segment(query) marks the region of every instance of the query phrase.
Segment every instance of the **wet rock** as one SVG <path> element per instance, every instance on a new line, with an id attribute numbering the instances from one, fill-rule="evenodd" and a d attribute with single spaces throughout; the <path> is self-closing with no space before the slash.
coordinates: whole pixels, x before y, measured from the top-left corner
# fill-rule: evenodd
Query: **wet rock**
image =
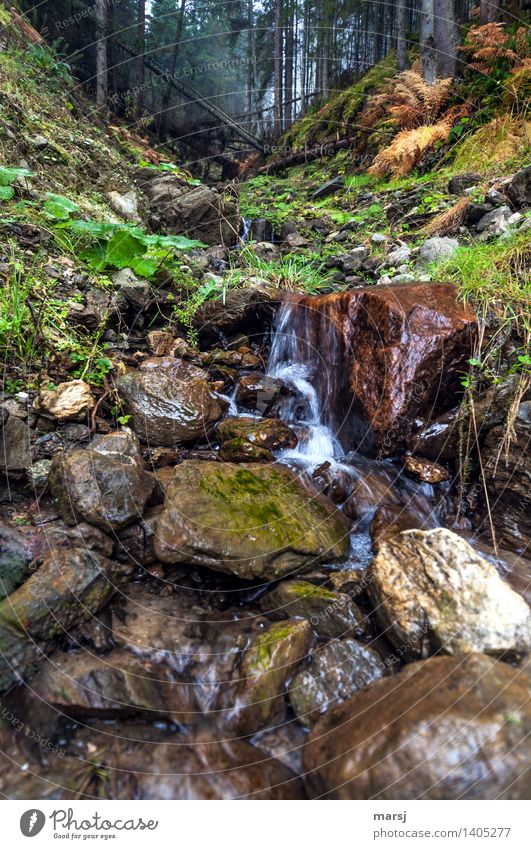
<path id="1" fill-rule="evenodd" d="M 369 593 L 374 604 L 374 612 L 388 638 L 410 658 L 423 657 L 438 650 L 452 655 L 479 652 L 497 655 L 505 652 L 524 653 L 531 648 L 531 611 L 525 601 L 500 578 L 494 566 L 479 554 L 463 539 L 450 531 L 441 528 L 427 531 L 406 531 L 384 542 L 370 568 Z"/>
<path id="2" fill-rule="evenodd" d="M 265 219 L 254 219 L 250 226 L 249 235 L 252 241 L 257 243 L 270 242 L 274 242 L 274 236 L 273 225 Z"/>
<path id="3" fill-rule="evenodd" d="M 367 288 L 330 295 L 303 298 L 298 301 L 292 320 L 304 358 L 322 370 L 322 361 L 317 362 L 315 352 L 325 348 L 327 360 L 332 363 L 326 379 L 318 384 L 323 408 L 331 411 L 334 427 L 344 446 L 380 456 L 396 455 L 407 436 L 413 419 L 435 409 L 448 407 L 461 389 L 460 379 L 468 364 L 477 328 L 474 314 L 457 301 L 455 288 L 448 284 L 430 283 Z"/>
<path id="4" fill-rule="evenodd" d="M 117 532 L 114 548 L 114 557 L 121 562 L 133 564 L 137 567 L 149 566 L 156 562 L 154 547 L 155 531 L 161 509 L 159 505 L 150 509 L 140 521 L 136 522 Z M 163 472 L 171 472 L 171 469 L 164 469 Z"/>
<path id="5" fill-rule="evenodd" d="M 419 265 L 426 265 L 443 260 L 450 259 L 455 253 L 459 246 L 459 242 L 455 239 L 448 237 L 440 237 L 436 236 L 425 241 L 420 248 L 418 258 Z"/>
<path id="6" fill-rule="evenodd" d="M 385 670 L 385 666 L 379 654 L 368 646 L 351 639 L 333 641 L 323 648 L 319 648 L 314 653 L 309 667 L 298 672 L 291 682 L 289 694 L 290 702 L 295 713 L 302 725 L 310 726 L 316 723 L 322 714 L 344 701 L 382 677 Z"/>
<path id="7" fill-rule="evenodd" d="M 0 412 L 4 409 L 4 413 L 0 420 L 0 473 L 10 477 L 20 477 L 32 463 L 30 439 L 32 434 L 27 422 L 16 416 L 10 414 L 3 408 L 0 408 Z"/>
<path id="8" fill-rule="evenodd" d="M 238 208 L 236 203 L 225 198 L 215 190 L 204 185 L 192 187 L 185 181 L 171 174 L 164 174 L 144 168 L 137 171 L 138 182 L 148 199 L 153 218 L 169 233 L 185 235 L 193 239 L 197 239 L 209 245 L 233 245 L 240 230 L 240 217 Z"/>
<path id="9" fill-rule="evenodd" d="M 68 549 L 85 547 L 107 557 L 111 557 L 113 550 L 113 540 L 96 527 L 83 523 L 79 523 L 73 527 L 69 527 L 60 521 L 48 521 L 39 527 L 27 526 L 21 527 L 20 531 L 31 553 L 35 566 L 41 564 L 50 554 L 54 550 L 60 548 Z"/>
<path id="10" fill-rule="evenodd" d="M 58 420 L 64 420 L 79 421 L 86 417 L 87 412 L 94 407 L 95 402 L 88 384 L 81 380 L 75 380 L 60 384 L 55 390 L 43 390 L 35 400 L 34 407 L 40 415 Z"/>
<path id="11" fill-rule="evenodd" d="M 509 206 L 501 206 L 484 215 L 476 225 L 476 231 L 481 234 L 483 239 L 493 238 L 502 235 L 509 231 L 509 221 L 512 217 L 512 213 Z"/>
<path id="12" fill-rule="evenodd" d="M 261 604 L 262 609 L 277 616 L 294 617 L 301 617 L 308 620 L 318 635 L 339 638 L 354 634 L 361 636 L 365 629 L 365 618 L 348 594 L 336 592 L 300 579 L 282 582 L 262 599 Z"/>
<path id="13" fill-rule="evenodd" d="M 506 187 L 506 192 L 513 205 L 517 208 L 531 206 L 531 164 L 515 174 Z"/>
<path id="14" fill-rule="evenodd" d="M 3 657 L 0 666 L 0 690 L 6 689 L 12 684 L 31 673 L 50 647 L 49 641 L 89 618 L 105 605 L 129 570 L 123 566 L 85 549 L 56 550 L 47 557 L 39 569 L 20 587 L 0 603 L 0 650 Z"/>
<path id="15" fill-rule="evenodd" d="M 44 490 L 48 483 L 48 479 L 51 466 L 51 460 L 44 459 L 32 464 L 27 470 L 28 480 L 31 485 L 37 490 Z"/>
<path id="16" fill-rule="evenodd" d="M 531 716 L 526 691 L 529 686 L 529 673 L 495 661 L 483 655 L 475 654 L 457 658 L 440 657 L 409 665 L 397 676 L 381 680 L 327 713 L 313 729 L 303 754 L 303 761 L 312 793 L 338 799 L 527 799 L 526 761 L 529 756 L 525 739 L 531 725 Z"/>
<path id="17" fill-rule="evenodd" d="M 126 733 L 122 739 L 114 739 L 105 748 L 99 760 L 108 777 L 106 784 L 109 799 L 179 800 L 212 800 L 257 799 L 279 800 L 304 798 L 304 791 L 300 782 L 289 769 L 274 759 L 264 757 L 262 753 L 240 740 L 219 741 L 214 744 L 207 740 L 171 736 L 153 743 L 128 742 Z M 176 763 L 176 742 L 178 742 L 178 763 Z M 137 769 L 140 762 L 143 770 Z"/>
<path id="18" fill-rule="evenodd" d="M 222 444 L 230 440 L 241 440 L 246 441 L 257 447 L 273 451 L 288 448 L 295 448 L 298 442 L 297 437 L 293 430 L 278 419 L 259 419 L 240 417 L 242 418 L 227 419 L 220 423 L 216 430 L 216 435 Z"/>
<path id="19" fill-rule="evenodd" d="M 199 335 L 200 342 L 207 344 L 225 338 L 230 335 L 250 329 L 256 330 L 264 325 L 264 316 L 266 322 L 271 322 L 274 314 L 274 308 L 279 302 L 279 291 L 271 288 L 265 281 L 252 285 L 227 290 L 225 300 L 207 301 L 196 311 L 193 320 L 193 324 Z"/>
<path id="20" fill-rule="evenodd" d="M 112 278 L 114 285 L 118 291 L 125 299 L 130 308 L 141 311 L 147 306 L 150 301 L 152 296 L 150 284 L 145 280 L 139 279 L 130 268 L 124 268 L 119 271 Z"/>
<path id="21" fill-rule="evenodd" d="M 482 176 L 476 173 L 470 172 L 452 177 L 448 184 L 448 192 L 451 194 L 463 194 L 467 188 L 472 188 L 482 181 Z"/>
<path id="22" fill-rule="evenodd" d="M 405 505 L 394 505 L 388 504 L 377 509 L 370 525 L 370 532 L 374 550 L 378 552 L 383 542 L 392 538 L 403 531 L 434 528 L 436 524 L 435 520 L 429 517 L 420 516 Z"/>
<path id="23" fill-rule="evenodd" d="M 286 468 L 274 466 L 203 463 L 188 461 L 176 467 L 173 481 L 168 489 L 166 502 L 158 524 L 155 551 L 162 563 L 186 563 L 202 565 L 246 579 L 257 577 L 272 579 L 282 577 L 296 569 L 326 561 L 331 562 L 345 557 L 348 550 L 348 525 L 345 518 L 325 500 L 303 488 L 296 475 Z"/>
<path id="24" fill-rule="evenodd" d="M 107 198 L 112 209 L 116 213 L 126 220 L 136 224 L 140 223 L 141 220 L 138 208 L 138 198 L 135 192 L 129 192 L 122 194 L 117 191 L 111 191 L 107 193 Z"/>
<path id="25" fill-rule="evenodd" d="M 422 482 L 433 484 L 437 484 L 449 480 L 451 476 L 447 469 L 439 464 L 420 457 L 414 457 L 410 455 L 404 459 L 404 470 L 413 477 Z"/>
<path id="26" fill-rule="evenodd" d="M 262 415 L 266 416 L 268 412 L 279 396 L 284 389 L 284 384 L 280 380 L 263 375 L 248 375 L 242 377 L 237 388 L 236 399 L 237 404 L 250 410 L 257 411 Z"/>
<path id="27" fill-rule="evenodd" d="M 466 408 L 457 407 L 428 423 L 410 437 L 409 444 L 410 450 L 416 455 L 433 460 L 451 460 L 459 457 L 460 421 L 463 416 L 466 428 L 469 412 Z M 482 393 L 474 402 L 474 419 L 478 434 L 484 435 L 489 429 L 500 423 L 505 419 L 509 405 L 514 397 L 517 386 L 517 378 L 511 377 Z"/>
<path id="28" fill-rule="evenodd" d="M 169 358 L 152 358 L 144 362 L 138 371 L 128 373 L 118 379 L 118 390 L 132 417 L 132 427 L 141 439 L 153 444 L 173 447 L 195 441 L 210 434 L 214 425 L 223 415 L 227 406 L 210 391 L 205 372 L 186 362 Z"/>
<path id="29" fill-rule="evenodd" d="M 497 207 L 502 206 L 506 204 L 507 200 L 506 196 L 501 192 L 494 188 L 490 188 L 487 192 L 485 196 L 485 202 L 492 205 L 493 207 Z"/>
<path id="30" fill-rule="evenodd" d="M 328 197 L 340 191 L 345 185 L 344 177 L 340 176 L 328 181 L 322 185 L 315 191 L 311 195 L 311 200 L 320 200 Z"/>
<path id="31" fill-rule="evenodd" d="M 225 441 L 221 446 L 219 456 L 224 462 L 243 463 L 254 462 L 263 463 L 274 462 L 275 457 L 270 451 L 242 438 L 235 438 Z"/>
<path id="32" fill-rule="evenodd" d="M 519 550 L 526 550 L 531 540 L 531 512 L 529 508 L 529 497 L 531 477 L 531 466 L 529 458 L 529 447 L 531 436 L 531 402 L 528 401 L 520 405 L 514 425 L 514 438 L 509 444 L 508 450 L 500 450 L 506 436 L 506 428 L 502 426 L 491 429 L 487 434 L 482 452 L 482 456 L 487 486 L 489 505 L 487 506 L 484 493 L 481 494 L 480 518 L 486 530 L 489 526 L 489 511 L 493 521 L 499 542 L 514 546 Z"/>
<path id="33" fill-rule="evenodd" d="M 242 680 L 240 691 L 236 697 L 235 718 L 231 724 L 231 729 L 236 733 L 242 735 L 254 733 L 258 730 L 272 725 L 277 720 L 282 719 L 288 682 L 305 659 L 312 643 L 312 630 L 306 621 L 289 620 L 285 622 L 274 624 L 258 635 L 242 659 L 240 672 Z"/>
<path id="34" fill-rule="evenodd" d="M 0 520 L 0 599 L 10 594 L 31 572 L 32 553 L 23 535 L 13 527 Z"/>
<path id="35" fill-rule="evenodd" d="M 136 440 L 130 432 L 119 432 L 94 440 L 90 448 L 55 455 L 50 473 L 49 482 L 50 489 L 59 506 L 63 518 L 69 525 L 83 520 L 106 531 L 124 528 L 142 516 L 146 504 L 154 489 L 154 481 L 151 475 L 145 471 L 137 447 Z"/>
<path id="36" fill-rule="evenodd" d="M 173 707 L 178 708 L 175 683 L 172 679 L 170 667 L 135 658 L 131 653 L 121 650 L 115 650 L 101 658 L 87 652 L 70 654 L 55 654 L 52 661 L 47 660 L 32 681 L 32 694 L 38 702 L 32 707 L 38 724 L 39 703 L 52 706 L 67 716 L 75 718 L 88 717 L 115 717 L 139 714 L 153 722 L 172 718 Z"/>

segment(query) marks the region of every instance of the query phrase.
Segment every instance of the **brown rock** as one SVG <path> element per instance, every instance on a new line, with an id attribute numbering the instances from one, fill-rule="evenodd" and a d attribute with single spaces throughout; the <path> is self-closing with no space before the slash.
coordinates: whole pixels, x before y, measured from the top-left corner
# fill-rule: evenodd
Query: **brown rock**
<path id="1" fill-rule="evenodd" d="M 531 713 L 527 696 L 530 680 L 529 672 L 516 669 L 480 654 L 473 654 L 458 658 L 441 657 L 410 665 L 398 675 L 381 680 L 327 713 L 314 728 L 302 755 L 311 790 L 317 795 L 337 799 L 526 799 L 528 795 L 527 763 L 529 758 L 529 746 L 525 739 L 531 729 Z"/>
<path id="2" fill-rule="evenodd" d="M 404 470 L 413 477 L 423 482 L 431 484 L 437 484 L 446 481 L 450 479 L 450 472 L 439 464 L 420 457 L 407 456 L 404 460 Z"/>
<path id="3" fill-rule="evenodd" d="M 43 390 L 35 400 L 34 407 L 40 415 L 58 420 L 80 421 L 94 406 L 95 402 L 88 384 L 81 380 L 75 380 L 63 383 L 53 390 Z"/>

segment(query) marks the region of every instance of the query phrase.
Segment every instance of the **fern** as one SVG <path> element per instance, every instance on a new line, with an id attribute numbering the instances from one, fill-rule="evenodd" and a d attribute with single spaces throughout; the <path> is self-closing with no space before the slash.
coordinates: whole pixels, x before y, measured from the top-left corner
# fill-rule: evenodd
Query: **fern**
<path id="1" fill-rule="evenodd" d="M 395 178 L 405 177 L 419 163 L 426 152 L 434 147 L 436 143 L 443 143 L 448 140 L 453 121 L 446 119 L 436 124 L 423 126 L 408 130 L 404 130 L 397 135 L 389 146 L 378 154 L 367 172 L 379 178 L 389 175 Z"/>
<path id="2" fill-rule="evenodd" d="M 360 124 L 365 127 L 373 127 L 380 121 L 388 117 L 392 118 L 397 128 L 404 130 L 414 129 L 423 125 L 436 123 L 450 96 L 451 79 L 438 80 L 432 85 L 427 84 L 418 71 L 411 69 L 400 74 L 389 81 L 384 91 L 371 99 L 366 109 L 360 118 Z"/>

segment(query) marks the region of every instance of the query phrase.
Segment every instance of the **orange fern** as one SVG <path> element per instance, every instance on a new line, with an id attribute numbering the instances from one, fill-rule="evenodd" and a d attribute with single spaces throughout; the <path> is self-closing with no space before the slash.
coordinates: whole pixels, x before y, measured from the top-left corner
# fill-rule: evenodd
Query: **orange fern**
<path id="1" fill-rule="evenodd" d="M 394 139 L 391 144 L 377 155 L 368 173 L 380 178 L 389 175 L 395 178 L 406 176 L 421 160 L 427 151 L 433 148 L 437 142 L 443 143 L 447 141 L 454 121 L 446 119 L 436 124 L 426 125 L 408 130 L 401 131 Z"/>

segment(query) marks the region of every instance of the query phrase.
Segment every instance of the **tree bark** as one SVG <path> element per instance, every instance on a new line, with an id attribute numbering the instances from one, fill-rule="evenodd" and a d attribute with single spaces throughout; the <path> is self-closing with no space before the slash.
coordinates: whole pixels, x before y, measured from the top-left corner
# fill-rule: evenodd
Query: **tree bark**
<path id="1" fill-rule="evenodd" d="M 145 46 L 146 10 L 146 0 L 138 0 L 137 26 L 138 56 L 136 64 L 136 82 L 138 87 L 136 102 L 136 116 L 137 122 L 142 116 L 144 100 L 145 80 L 145 66 L 144 62 Z"/>
<path id="2" fill-rule="evenodd" d="M 396 18 L 397 38 L 397 68 L 399 72 L 405 71 L 409 66 L 407 43 L 407 0 L 397 0 Z"/>
<path id="3" fill-rule="evenodd" d="M 169 78 L 162 99 L 161 114 L 159 124 L 159 136 L 162 129 L 167 126 L 168 110 L 171 98 L 172 90 L 172 80 L 175 75 L 181 40 L 183 31 L 186 6 L 186 0 L 181 0 L 179 10 L 177 16 L 176 26 L 169 68 Z"/>
<path id="4" fill-rule="evenodd" d="M 437 77 L 437 53 L 435 43 L 435 15 L 434 0 L 422 0 L 421 5 L 420 32 L 421 59 L 422 65 L 423 77 L 426 82 L 430 84 L 434 83 Z"/>
<path id="5" fill-rule="evenodd" d="M 283 45 L 282 22 L 282 0 L 275 0 L 275 20 L 274 25 L 275 29 L 274 38 L 274 124 L 275 134 L 279 135 L 282 130 L 282 89 L 283 67 Z"/>
<path id="6" fill-rule="evenodd" d="M 480 5 L 480 22 L 482 25 L 493 22 L 497 22 L 500 17 L 500 12 L 501 0 L 481 0 Z"/>
<path id="7" fill-rule="evenodd" d="M 437 48 L 437 75 L 442 78 L 452 77 L 456 76 L 457 56 L 457 49 L 459 41 L 459 36 L 455 13 L 455 0 L 437 0 L 436 5 L 437 13 L 435 17 L 434 35 Z"/>
<path id="8" fill-rule="evenodd" d="M 95 11 L 97 36 L 96 47 L 96 103 L 98 107 L 103 110 L 107 107 L 108 97 L 108 68 L 107 53 L 106 30 L 106 0 L 95 0 Z"/>

